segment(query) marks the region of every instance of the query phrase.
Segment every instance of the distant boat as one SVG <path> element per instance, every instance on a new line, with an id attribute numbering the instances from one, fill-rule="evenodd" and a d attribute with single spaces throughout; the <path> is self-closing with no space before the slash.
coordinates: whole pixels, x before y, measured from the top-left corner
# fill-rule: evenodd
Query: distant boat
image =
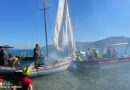
<path id="1" fill-rule="evenodd" d="M 89 60 L 78 61 L 78 60 L 71 62 L 79 68 L 88 68 L 86 69 L 95 68 L 103 68 L 111 66 L 109 67 L 111 67 L 120 65 L 126 63 L 125 65 L 128 64 L 130 64 L 130 55 L 127 55 L 126 53 L 121 57 L 117 57 L 111 58 L 113 57 L 109 58 L 107 57 L 96 59 L 98 60 L 93 59 Z M 128 43 L 117 43 L 119 44 L 114 44 L 106 46 L 103 48 L 107 48 L 119 46 L 125 46 L 123 45 L 128 46 Z"/>

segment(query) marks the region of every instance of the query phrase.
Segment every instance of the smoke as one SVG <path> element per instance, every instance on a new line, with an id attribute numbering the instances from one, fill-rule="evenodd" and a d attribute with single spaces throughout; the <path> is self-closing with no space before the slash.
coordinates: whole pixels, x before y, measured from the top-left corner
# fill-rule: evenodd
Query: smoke
<path id="1" fill-rule="evenodd" d="M 56 59 L 60 57 L 60 55 L 55 51 L 50 53 L 48 58 L 51 59 Z"/>
<path id="2" fill-rule="evenodd" d="M 45 58 L 44 62 L 43 60 L 44 65 L 48 65 L 55 64 L 58 62 L 57 59 L 62 57 L 59 56 L 61 55 L 57 53 L 59 52 L 54 51 L 50 53 L 49 52 L 48 59 L 46 56 Z"/>
<path id="3" fill-rule="evenodd" d="M 72 56 L 72 52 L 69 51 L 67 54 L 67 50 L 64 50 L 64 52 L 53 50 L 52 49 L 49 53 L 48 58 L 46 56 L 43 62 L 45 66 L 46 65 L 49 65 L 58 63 L 58 59 L 60 59 L 70 56 Z"/>

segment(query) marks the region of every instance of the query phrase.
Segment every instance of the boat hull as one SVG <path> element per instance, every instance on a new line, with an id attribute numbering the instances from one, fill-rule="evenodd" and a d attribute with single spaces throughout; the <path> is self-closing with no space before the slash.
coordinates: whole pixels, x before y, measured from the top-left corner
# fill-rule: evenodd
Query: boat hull
<path id="1" fill-rule="evenodd" d="M 12 68 L 11 66 L 0 66 L 0 74 L 9 74 L 10 72 L 10 74 L 15 72 L 16 70 L 16 68 Z"/>
<path id="2" fill-rule="evenodd" d="M 42 67 L 37 68 L 39 69 L 34 69 L 32 70 L 30 75 L 28 76 L 31 77 L 35 77 L 49 74 L 58 72 L 62 71 L 67 70 L 70 64 L 73 59 L 74 58 L 65 58 L 64 60 L 60 60 L 59 63 L 53 65 L 49 65 Z"/>
<path id="3" fill-rule="evenodd" d="M 29 77 L 35 77 L 43 75 L 45 75 L 57 72 L 62 71 L 68 69 L 69 66 L 71 62 L 71 61 L 75 60 L 71 57 L 69 57 L 62 59 L 58 59 L 56 64 L 46 65 L 47 66 L 38 67 L 38 69 L 35 68 L 34 65 L 33 63 L 32 65 L 34 66 L 29 67 L 31 68 L 31 75 L 30 73 Z M 23 71 L 22 70 L 18 70 L 15 68 L 10 67 L 12 66 L 0 66 L 0 72 L 1 76 L 3 74 L 15 74 L 13 73 L 19 74 Z"/>
<path id="4" fill-rule="evenodd" d="M 102 59 L 98 60 L 94 61 L 95 60 L 83 61 L 73 61 L 72 64 L 76 65 L 76 67 L 81 69 L 82 68 L 92 69 L 95 68 L 93 69 L 97 68 L 98 69 L 103 68 L 114 67 L 123 65 L 130 64 L 130 58 L 122 58 L 118 59 L 114 59 L 100 60 Z"/>
<path id="5" fill-rule="evenodd" d="M 64 64 L 66 65 L 58 66 L 53 68 L 42 70 L 38 70 L 34 72 L 31 73 L 29 77 L 33 77 L 45 75 L 57 72 L 65 70 L 68 68 L 69 64 Z"/>

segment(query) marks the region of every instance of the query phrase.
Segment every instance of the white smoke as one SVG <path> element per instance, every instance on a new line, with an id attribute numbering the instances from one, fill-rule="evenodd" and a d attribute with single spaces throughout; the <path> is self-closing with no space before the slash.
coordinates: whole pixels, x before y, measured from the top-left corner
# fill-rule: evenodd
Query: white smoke
<path id="1" fill-rule="evenodd" d="M 43 61 L 44 65 L 52 64 L 56 64 L 58 59 L 59 57 L 60 59 L 60 55 L 55 51 L 54 51 L 50 53 L 49 52 L 48 59 L 46 56 L 44 62 Z"/>

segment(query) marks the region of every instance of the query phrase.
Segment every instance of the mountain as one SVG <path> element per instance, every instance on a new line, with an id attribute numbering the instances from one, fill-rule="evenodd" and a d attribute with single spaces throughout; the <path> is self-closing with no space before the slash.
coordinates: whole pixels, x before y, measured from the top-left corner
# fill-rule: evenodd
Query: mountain
<path id="1" fill-rule="evenodd" d="M 129 37 L 125 37 L 121 36 L 122 37 L 111 37 L 100 40 L 94 42 L 88 43 L 85 45 L 87 47 L 81 47 L 84 48 L 89 47 L 94 48 L 98 48 L 106 46 L 113 44 L 122 43 L 128 43 L 128 46 L 130 46 L 130 38 Z"/>
<path id="2" fill-rule="evenodd" d="M 102 47 L 113 44 L 122 43 L 128 43 L 128 46 L 130 46 L 130 38 L 129 37 L 125 37 L 122 36 L 118 37 L 110 37 L 100 40 L 93 42 L 76 42 L 76 45 L 77 49 L 84 49 L 89 47 L 92 48 L 98 48 Z M 53 45 L 49 45 L 49 49 L 53 49 L 52 48 L 54 49 Z M 69 43 L 69 47 L 71 47 L 71 43 Z"/>

